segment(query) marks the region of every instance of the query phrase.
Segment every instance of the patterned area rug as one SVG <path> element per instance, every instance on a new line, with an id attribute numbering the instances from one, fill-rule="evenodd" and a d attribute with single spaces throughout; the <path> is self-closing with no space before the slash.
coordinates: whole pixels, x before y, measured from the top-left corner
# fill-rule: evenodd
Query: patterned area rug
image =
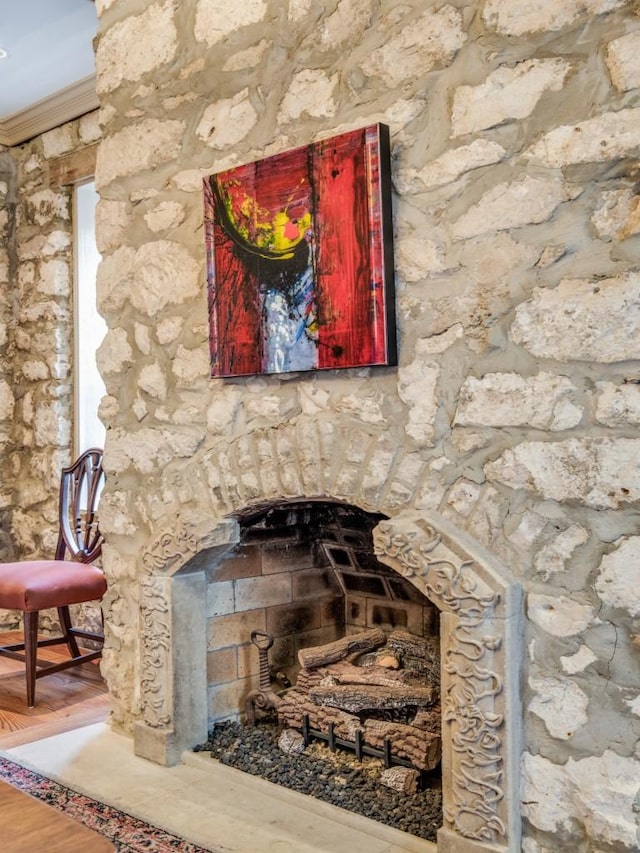
<path id="1" fill-rule="evenodd" d="M 114 808 L 70 789 L 0 756 L 0 778 L 21 790 L 54 807 L 65 814 L 106 837 L 113 842 L 118 853 L 166 853 L 177 850 L 181 853 L 209 853 L 205 849 Z"/>

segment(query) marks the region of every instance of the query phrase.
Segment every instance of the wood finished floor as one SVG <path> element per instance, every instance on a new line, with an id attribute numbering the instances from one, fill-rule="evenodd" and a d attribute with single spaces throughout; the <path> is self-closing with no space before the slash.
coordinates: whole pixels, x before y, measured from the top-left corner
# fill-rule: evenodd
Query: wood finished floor
<path id="1" fill-rule="evenodd" d="M 0 656 L 0 749 L 6 749 L 105 720 L 109 712 L 109 702 L 106 686 L 100 674 L 98 663 L 89 663 L 36 680 L 36 707 L 28 708 L 26 704 L 26 689 L 23 664 Z M 39 651 L 39 659 L 55 662 L 63 659 L 66 647 L 47 647 Z M 20 632 L 0 632 L 0 644 L 22 641 Z"/>

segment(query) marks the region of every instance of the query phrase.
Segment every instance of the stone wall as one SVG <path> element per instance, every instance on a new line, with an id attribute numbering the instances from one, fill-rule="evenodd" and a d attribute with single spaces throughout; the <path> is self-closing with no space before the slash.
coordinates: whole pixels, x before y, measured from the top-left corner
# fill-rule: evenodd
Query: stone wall
<path id="1" fill-rule="evenodd" d="M 4 295 L 0 307 L 0 458 L 3 472 L 0 487 L 0 553 L 16 559 L 50 557 L 55 553 L 57 534 L 59 471 L 72 457 L 73 390 L 72 386 L 73 342 L 72 295 L 73 265 L 72 181 L 79 175 L 73 158 L 93 144 L 100 135 L 95 113 L 65 125 L 0 154 L 0 223 L 3 239 L 0 255 L 0 286 Z M 3 612 L 2 626 L 14 626 L 17 615 Z"/>
<path id="2" fill-rule="evenodd" d="M 640 716 L 639 631 L 640 378 L 639 291 L 640 206 L 637 191 L 640 121 L 637 56 L 640 40 L 636 3 L 619 0 L 503 0 L 393 3 L 374 0 L 249 0 L 245 3 L 99 0 L 100 28 L 96 51 L 103 137 L 98 158 L 99 304 L 110 328 L 99 357 L 108 392 L 100 411 L 108 427 L 106 462 L 109 479 L 100 514 L 106 535 L 108 646 L 104 660 L 116 725 L 128 730 L 145 714 L 138 602 L 154 566 L 181 560 L 228 514 L 261 500 L 317 496 L 340 499 L 392 516 L 408 509 L 439 513 L 502 560 L 526 589 L 526 659 L 523 672 L 524 736 L 522 783 L 525 852 L 636 849 Z M 209 379 L 201 177 L 210 173 L 378 120 L 390 125 L 392 143 L 399 368 L 226 381 Z M 41 322 L 25 316 L 25 334 L 42 335 L 41 380 L 16 363 L 17 447 L 31 441 L 30 457 L 49 460 L 64 445 L 65 416 L 49 420 L 43 447 L 36 443 L 36 395 L 45 420 L 66 395 L 64 359 L 53 330 L 67 327 L 44 312 Z M 23 311 L 65 299 L 47 291 L 64 286 L 47 265 L 61 253 L 24 255 L 35 236 L 42 184 L 26 168 L 32 154 L 23 151 L 19 191 L 34 201 L 21 227 L 22 290 L 30 295 Z M 41 529 L 40 503 L 29 498 L 26 530 Z M 39 228 L 65 234 L 65 219 L 60 213 Z M 20 465 L 15 480 L 28 495 L 36 486 Z"/>
<path id="3" fill-rule="evenodd" d="M 12 157 L 5 149 L 0 149 L 0 364 L 0 459 L 7 460 L 12 449 L 13 433 L 12 429 L 15 403 L 12 387 L 13 381 L 10 359 L 9 339 L 11 327 L 13 292 L 11 286 L 12 275 L 15 268 L 15 256 L 13 251 L 15 230 L 16 167 Z M 12 491 L 11 477 L 3 475 L 0 484 L 0 559 L 12 559 L 14 551 L 9 532 L 11 519 Z"/>

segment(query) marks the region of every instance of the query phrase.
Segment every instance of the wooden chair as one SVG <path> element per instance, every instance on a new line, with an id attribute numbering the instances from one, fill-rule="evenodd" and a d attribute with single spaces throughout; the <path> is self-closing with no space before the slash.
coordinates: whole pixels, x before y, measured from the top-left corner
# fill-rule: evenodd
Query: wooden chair
<path id="1" fill-rule="evenodd" d="M 103 634 L 72 627 L 69 605 L 100 600 L 106 591 L 106 583 L 102 569 L 90 564 L 100 556 L 103 538 L 99 530 L 96 508 L 104 478 L 101 449 L 90 449 L 81 454 L 72 465 L 62 469 L 59 498 L 59 535 L 54 559 L 0 563 L 0 608 L 23 611 L 24 642 L 0 646 L 0 655 L 24 661 L 26 667 L 27 705 L 34 708 L 36 679 L 98 658 L 102 655 Z M 56 607 L 63 636 L 38 640 L 39 612 Z M 37 651 L 41 646 L 67 644 L 70 658 L 55 664 L 38 660 Z M 97 650 L 80 653 L 77 641 L 78 636 L 100 644 Z"/>

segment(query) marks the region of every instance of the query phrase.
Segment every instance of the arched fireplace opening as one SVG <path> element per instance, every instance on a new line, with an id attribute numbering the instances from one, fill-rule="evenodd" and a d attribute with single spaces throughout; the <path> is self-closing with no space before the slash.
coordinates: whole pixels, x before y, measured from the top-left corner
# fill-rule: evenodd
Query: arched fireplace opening
<path id="1" fill-rule="evenodd" d="M 274 638 L 268 657 L 275 685 L 296 682 L 300 667 L 299 650 L 319 646 L 378 627 L 386 632 L 405 631 L 417 636 L 439 638 L 439 610 L 413 584 L 376 558 L 373 548 L 373 528 L 385 517 L 340 502 L 304 501 L 269 505 L 237 514 L 241 539 L 227 559 L 210 570 L 208 580 L 208 655 L 210 719 L 215 720 L 244 717 L 246 695 L 256 686 L 259 669 L 259 654 L 251 639 L 252 631 L 261 631 Z"/>

